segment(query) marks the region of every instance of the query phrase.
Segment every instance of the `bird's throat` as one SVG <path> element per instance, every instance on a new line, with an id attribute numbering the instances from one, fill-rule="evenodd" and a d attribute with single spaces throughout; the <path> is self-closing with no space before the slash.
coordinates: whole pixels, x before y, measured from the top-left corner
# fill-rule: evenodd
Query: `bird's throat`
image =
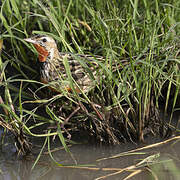
<path id="1" fill-rule="evenodd" d="M 37 44 L 34 44 L 34 46 L 38 52 L 39 56 L 38 57 L 40 62 L 45 62 L 49 54 L 49 52 L 43 47 Z"/>

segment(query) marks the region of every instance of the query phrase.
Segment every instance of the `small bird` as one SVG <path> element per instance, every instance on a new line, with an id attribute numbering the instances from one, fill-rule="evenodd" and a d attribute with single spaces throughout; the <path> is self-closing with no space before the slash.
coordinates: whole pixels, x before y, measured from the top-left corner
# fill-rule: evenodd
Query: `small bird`
<path id="1" fill-rule="evenodd" d="M 97 85 L 99 80 L 102 75 L 102 70 L 105 66 L 107 69 L 105 70 L 110 70 L 110 66 L 102 56 L 95 56 L 80 54 L 75 54 L 69 53 L 59 52 L 55 41 L 52 37 L 45 35 L 37 35 L 23 40 L 33 44 L 36 49 L 38 53 L 38 57 L 40 64 L 40 78 L 42 83 L 50 84 L 50 89 L 59 93 L 64 89 L 70 92 L 74 91 L 79 94 L 88 92 Z M 124 65 L 128 64 L 127 60 L 122 60 L 117 62 L 113 60 L 112 67 L 111 66 L 113 72 L 124 67 Z M 66 61 L 69 65 L 69 69 L 71 73 L 72 79 L 75 85 L 73 89 L 70 83 L 69 77 L 66 72 L 68 67 Z M 90 102 L 91 107 L 93 108 L 99 118 L 99 119 L 103 120 L 103 117 L 92 102 Z M 80 107 L 84 109 L 81 102 Z M 68 122 L 68 117 L 64 124 Z M 100 67 L 102 64 L 103 68 Z M 106 62 L 106 67 L 105 65 Z"/>
<path id="2" fill-rule="evenodd" d="M 53 89 L 60 90 L 64 87 L 67 91 L 71 92 L 72 90 L 68 82 L 68 77 L 66 71 L 66 69 L 64 63 L 64 59 L 66 58 L 68 62 L 70 69 L 72 78 L 73 78 L 77 87 L 74 89 L 79 93 L 84 92 L 88 92 L 91 88 L 95 86 L 97 82 L 96 75 L 96 69 L 100 66 L 97 62 L 99 59 L 101 62 L 105 60 L 103 57 L 99 56 L 95 56 L 69 53 L 59 52 L 55 41 L 52 37 L 45 35 L 38 35 L 31 37 L 23 40 L 25 40 L 25 41 L 33 44 L 36 49 L 38 53 L 38 57 L 40 64 L 40 70 L 41 82 L 46 83 L 51 83 L 53 88 Z M 56 82 L 57 83 L 52 83 L 52 82 Z"/>

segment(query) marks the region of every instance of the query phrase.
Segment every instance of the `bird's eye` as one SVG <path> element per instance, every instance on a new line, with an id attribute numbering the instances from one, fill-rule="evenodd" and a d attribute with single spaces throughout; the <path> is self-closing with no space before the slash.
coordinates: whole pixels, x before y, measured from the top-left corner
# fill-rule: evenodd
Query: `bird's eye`
<path id="1" fill-rule="evenodd" d="M 42 39 L 43 42 L 47 42 L 47 39 L 45 38 Z"/>

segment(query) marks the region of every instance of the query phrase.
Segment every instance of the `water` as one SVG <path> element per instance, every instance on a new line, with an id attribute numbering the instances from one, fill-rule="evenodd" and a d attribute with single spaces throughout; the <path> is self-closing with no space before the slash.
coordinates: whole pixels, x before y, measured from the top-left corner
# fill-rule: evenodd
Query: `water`
<path id="1" fill-rule="evenodd" d="M 38 163 L 32 171 L 31 169 L 38 154 L 31 155 L 25 158 L 21 158 L 17 156 L 15 148 L 13 144 L 13 137 L 14 136 L 10 135 L 5 138 L 5 143 L 0 149 L 0 180 L 47 180 L 77 180 L 75 179 L 88 180 L 95 179 L 101 177 L 107 177 L 103 179 L 117 180 L 121 180 L 127 177 L 133 172 L 123 171 L 120 174 L 120 170 L 135 165 L 144 159 L 150 156 L 160 153 L 160 158 L 159 156 L 158 161 L 151 165 L 149 170 L 146 169 L 147 166 L 142 165 L 141 171 L 133 171 L 138 174 L 129 179 L 133 180 L 156 179 L 152 177 L 150 171 L 153 170 L 157 176 L 158 180 L 180 180 L 180 152 L 179 154 L 180 146 L 180 142 L 177 140 L 173 140 L 167 143 L 151 148 L 146 149 L 139 151 L 134 152 L 134 154 L 130 154 L 113 158 L 108 158 L 117 155 L 123 152 L 125 152 L 162 141 L 162 139 L 159 139 L 150 137 L 146 139 L 147 144 L 138 145 L 131 143 L 122 144 L 115 146 L 99 146 L 88 144 L 83 144 L 73 145 L 69 148 L 73 157 L 73 159 L 70 154 L 59 148 L 61 146 L 56 142 L 52 143 L 52 150 L 56 149 L 52 154 L 55 160 L 59 163 L 65 165 L 75 165 L 75 162 L 83 167 L 61 167 L 56 165 L 51 159 L 48 153 L 44 153 L 41 157 Z M 43 143 L 43 139 L 35 139 L 35 143 L 39 146 L 32 150 L 38 153 Z M 0 128 L 0 137 L 2 137 L 3 132 Z M 113 171 L 113 168 L 119 168 L 119 173 L 117 169 Z M 113 175 L 111 174 L 117 172 Z M 177 117 L 179 118 L 179 114 Z"/>
<path id="2" fill-rule="evenodd" d="M 22 180 L 26 179 L 31 180 L 60 180 L 58 179 L 67 180 L 72 180 L 76 179 L 87 180 L 95 179 L 99 177 L 106 176 L 113 173 L 118 171 L 112 171 L 112 168 L 117 168 L 122 169 L 136 164 L 147 157 L 156 154 L 160 152 L 160 159 L 164 162 L 163 164 L 157 163 L 151 166 L 151 169 L 158 170 L 158 178 L 165 180 L 173 180 L 180 179 L 179 175 L 179 171 L 172 166 L 180 168 L 180 153 L 179 155 L 180 143 L 176 142 L 173 146 L 174 141 L 169 142 L 169 143 L 149 149 L 138 151 L 143 154 L 134 154 L 105 160 L 97 161 L 99 159 L 110 157 L 126 151 L 134 149 L 139 147 L 146 146 L 146 144 L 140 145 L 136 145 L 132 143 L 128 143 L 115 146 L 106 146 L 84 145 L 74 145 L 69 148 L 71 152 L 78 165 L 81 165 L 85 167 L 72 168 L 74 167 L 59 167 L 55 165 L 47 154 L 42 155 L 41 159 L 32 172 L 31 169 L 35 159 L 35 155 L 32 155 L 25 158 L 17 158 L 17 156 L 14 152 L 15 150 L 13 144 L 9 143 L 1 148 L 0 159 L 0 179 L 5 180 Z M 75 162 L 68 153 L 61 149 L 57 150 L 52 154 L 56 161 L 64 165 L 70 165 L 75 164 Z M 138 174 L 130 179 L 137 180 L 152 179 L 149 172 L 143 168 L 140 169 L 144 170 Z M 124 172 L 105 178 L 106 179 L 116 180 L 123 179 L 128 176 L 131 172 L 125 172 Z M 158 141 L 158 139 L 151 139 L 153 138 L 145 140 L 151 144 Z M 173 173 L 169 168 L 169 166 L 173 168 Z M 54 143 L 53 147 L 54 146 L 58 147 L 58 145 Z"/>

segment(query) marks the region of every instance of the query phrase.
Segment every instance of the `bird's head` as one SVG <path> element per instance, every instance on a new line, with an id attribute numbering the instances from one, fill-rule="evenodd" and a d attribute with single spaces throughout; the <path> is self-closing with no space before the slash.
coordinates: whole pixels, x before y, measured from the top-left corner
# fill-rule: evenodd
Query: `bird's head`
<path id="1" fill-rule="evenodd" d="M 37 35 L 35 36 L 34 36 L 30 38 L 24 39 L 26 42 L 32 43 L 38 52 L 39 56 L 39 61 L 41 62 L 45 62 L 47 58 L 47 56 L 50 60 L 53 59 L 54 56 L 56 52 L 54 51 L 57 51 L 57 46 L 55 40 L 51 37 L 44 35 Z"/>

